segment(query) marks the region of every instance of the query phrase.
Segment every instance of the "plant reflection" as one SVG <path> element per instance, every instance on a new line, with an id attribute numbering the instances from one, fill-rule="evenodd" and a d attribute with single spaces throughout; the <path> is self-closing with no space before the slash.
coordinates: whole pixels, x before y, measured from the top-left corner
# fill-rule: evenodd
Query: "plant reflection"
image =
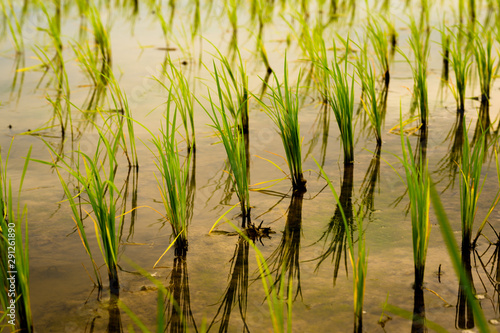
<path id="1" fill-rule="evenodd" d="M 280 243 L 267 261 L 272 269 L 272 273 L 276 274 L 275 281 L 273 287 L 278 288 L 277 293 L 280 294 L 280 287 L 282 279 L 286 278 L 284 286 L 297 285 L 295 297 L 302 296 L 301 292 L 300 273 L 300 245 L 302 230 L 302 208 L 304 192 L 294 190 L 288 210 L 287 218 L 284 232 Z M 283 294 L 290 295 L 289 291 Z M 295 278 L 296 282 L 293 281 Z"/>
<path id="2" fill-rule="evenodd" d="M 323 240 L 324 244 L 324 252 L 317 258 L 319 261 L 315 269 L 318 270 L 320 266 L 328 257 L 332 256 L 332 261 L 334 264 L 334 270 L 333 283 L 335 285 L 343 252 L 344 254 L 344 261 L 346 272 L 347 274 L 347 238 L 349 234 L 345 229 L 342 214 L 337 204 L 334 215 L 331 219 L 326 230 L 321 237 L 318 242 Z M 353 184 L 354 166 L 352 165 L 344 164 L 344 171 L 339 200 L 345 215 L 347 223 L 351 227 L 353 227 L 353 211 L 352 200 Z"/>
<path id="3" fill-rule="evenodd" d="M 246 322 L 247 301 L 248 283 L 248 264 L 249 244 L 243 237 L 239 236 L 231 262 L 231 265 L 228 284 L 219 306 L 217 312 L 209 326 L 207 331 L 213 328 L 215 323 L 220 322 L 218 332 L 228 332 L 230 327 L 229 324 L 232 311 L 237 304 L 243 327 L 243 332 L 250 332 Z"/>

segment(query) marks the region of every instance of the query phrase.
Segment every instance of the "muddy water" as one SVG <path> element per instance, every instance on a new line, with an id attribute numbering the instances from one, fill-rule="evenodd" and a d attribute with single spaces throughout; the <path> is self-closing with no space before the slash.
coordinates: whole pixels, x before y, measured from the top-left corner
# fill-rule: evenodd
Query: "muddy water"
<path id="1" fill-rule="evenodd" d="M 413 312 L 415 293 L 412 287 L 414 277 L 410 219 L 405 213 L 408 203 L 404 185 L 396 172 L 403 173 L 397 157 L 401 155 L 400 136 L 389 131 L 399 123 L 400 107 L 405 119 L 410 117 L 412 79 L 409 65 L 396 53 L 392 64 L 382 148 L 377 162 L 375 141 L 368 131 L 362 116 L 357 116 L 355 158 L 352 171 L 345 173 L 338 129 L 332 114 L 326 116 L 314 88 L 303 90 L 300 120 L 307 191 L 302 198 L 292 195 L 289 180 L 285 179 L 268 190 L 251 192 L 252 217 L 255 223 L 272 229 L 271 236 L 256 244 L 277 275 L 284 265 L 293 276 L 293 330 L 299 332 L 324 331 L 333 327 L 340 331 L 351 331 L 353 323 L 351 267 L 344 248 L 338 256 L 339 264 L 328 253 L 335 235 L 342 237 L 342 232 L 331 222 L 336 213 L 336 202 L 312 158 L 320 160 L 338 192 L 346 192 L 345 198 L 358 210 L 361 202 L 371 205 L 364 224 L 368 253 L 368 266 L 363 319 L 365 331 L 382 331 L 381 318 L 387 331 L 411 330 L 411 320 L 382 310 L 385 302 L 409 312 Z M 128 170 L 124 156 L 117 156 L 120 164 L 116 182 L 127 210 L 137 206 L 144 206 L 127 215 L 120 233 L 120 299 L 151 329 L 155 328 L 157 287 L 138 273 L 131 261 L 141 266 L 177 295 L 186 312 L 188 327 L 227 327 L 227 331 L 239 331 L 246 327 L 253 332 L 272 331 L 272 325 L 253 249 L 235 235 L 229 224 L 221 224 L 212 234 L 208 233 L 215 221 L 238 200 L 231 192 L 225 165 L 225 153 L 208 124 L 209 120 L 201 107 L 195 113 L 197 143 L 193 210 L 189 231 L 189 249 L 185 258 L 176 258 L 170 250 L 153 270 L 154 264 L 172 241 L 170 225 L 155 210 L 162 212 L 161 198 L 156 184 L 154 158 L 146 146 L 150 146 L 150 133 L 136 125 L 140 169 Z M 32 161 L 25 182 L 22 201 L 27 204 L 29 212 L 31 295 L 36 332 L 89 332 L 116 331 L 116 325 L 126 328 L 133 323 L 126 313 L 109 307 L 109 291 L 105 288 L 100 301 L 87 272 L 92 267 L 82 246 L 56 173 L 47 166 Z M 44 141 L 71 157 L 71 151 L 78 148 L 92 154 L 97 136 L 78 109 L 73 111 L 75 139 L 62 138 L 58 127 L 44 128 L 52 122 L 53 111 L 45 96 L 54 96 L 57 84 L 50 70 L 45 76 L 40 68 L 17 73 L 17 81 L 12 89 L 16 66 L 12 46 L 7 35 L 0 45 L 2 50 L 0 95 L 2 120 L 0 142 L 3 157 L 14 136 L 9 171 L 15 185 L 29 145 L 33 147 L 33 159 L 51 160 Z M 112 44 L 113 69 L 121 87 L 127 95 L 135 119 L 157 135 L 162 122 L 166 93 L 151 77 L 160 77 L 165 44 L 154 8 L 142 3 L 137 15 L 127 6 L 111 9 L 102 6 L 103 20 L 109 25 Z M 458 239 L 460 235 L 458 179 L 448 158 L 457 130 L 455 102 L 448 88 L 441 85 L 441 59 L 438 33 L 432 31 L 428 78 L 430 117 L 426 155 L 433 178 L 439 182 L 443 200 Z M 207 85 L 213 90 L 213 80 L 202 63 L 211 69 L 214 51 L 211 41 L 225 54 L 233 34 L 220 6 L 201 5 L 203 39 L 189 37 L 196 2 L 178 2 L 168 46 L 173 48 L 170 54 L 187 74 L 198 98 L 206 104 Z M 436 222 L 433 216 L 426 268 L 424 297 L 426 318 L 449 330 L 455 330 L 458 285 Z M 286 171 L 282 143 L 272 123 L 255 102 L 251 100 L 250 123 L 250 184 L 256 184 L 283 177 L 283 172 L 261 158 L 270 159 Z M 293 78 L 310 68 L 287 24 L 282 21 L 277 7 L 272 20 L 265 27 L 265 45 L 273 68 L 281 78 L 285 48 Z M 64 58 L 70 83 L 72 103 L 79 107 L 85 104 L 92 90 L 69 45 L 87 42 L 79 37 L 79 17 L 76 9 L 69 6 L 63 17 Z M 480 240 L 473 265 L 473 280 L 487 319 L 498 319 L 498 298 L 481 265 L 481 260 L 491 270 L 496 261 L 488 261 L 494 251 L 487 243 L 498 241 L 491 227 Z M 255 39 L 247 8 L 239 11 L 238 43 L 249 74 L 249 89 L 259 94 L 266 69 L 255 50 Z M 53 54 L 49 38 L 35 28 L 45 24 L 39 9 L 32 7 L 28 12 L 24 28 L 26 49 L 22 69 L 39 64 L 33 57 L 36 46 L 47 46 L 48 54 Z M 498 188 L 492 151 L 483 167 L 483 175 L 488 175 L 479 204 L 478 221 L 484 217 Z M 325 31 L 324 36 L 333 36 L 333 32 L 362 31 L 365 10 L 360 5 L 351 27 L 344 16 Z M 466 117 L 471 139 L 477 123 L 479 102 L 467 99 Z M 491 120 L 497 119 L 499 106 L 499 85 L 495 83 L 489 114 Z M 406 23 L 397 21 L 400 48 L 408 54 Z M 398 2 L 390 5 L 393 17 L 406 17 L 411 11 Z M 168 304 L 167 312 L 172 330 L 176 323 L 175 308 Z M 474 96 L 479 90 L 477 79 L 471 79 L 467 96 Z M 439 11 L 432 11 L 431 24 L 440 26 Z M 227 216 L 234 223 L 240 223 L 236 208 Z M 496 210 L 489 219 L 493 227 L 498 227 L 498 214 Z M 22 135 L 25 131 L 45 128 L 32 135 Z M 410 138 L 414 146 L 419 138 L 418 132 Z M 164 3 L 163 12 L 166 18 L 171 10 Z M 90 238 L 91 247 L 98 253 L 97 243 Z M 101 267 L 101 275 L 106 276 L 105 267 Z M 418 16 L 418 6 L 411 10 Z M 91 41 L 91 31 L 85 35 Z"/>

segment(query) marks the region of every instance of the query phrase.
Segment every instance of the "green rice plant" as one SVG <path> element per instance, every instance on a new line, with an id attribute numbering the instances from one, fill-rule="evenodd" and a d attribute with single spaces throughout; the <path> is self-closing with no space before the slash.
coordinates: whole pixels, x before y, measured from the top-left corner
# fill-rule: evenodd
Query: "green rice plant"
<path id="1" fill-rule="evenodd" d="M 99 105 L 100 106 L 101 102 L 104 98 L 108 87 L 108 78 L 112 76 L 110 64 L 100 60 L 99 53 L 93 51 L 90 47 L 89 42 L 84 45 L 78 44 L 71 46 L 82 69 L 92 83 L 93 88 L 88 100 L 85 104 L 84 109 L 87 111 L 95 111 Z"/>
<path id="2" fill-rule="evenodd" d="M 119 296 L 118 260 L 119 234 L 124 218 L 124 214 L 120 214 L 117 223 L 117 202 L 120 193 L 115 184 L 115 179 L 118 167 L 116 156 L 121 141 L 123 128 L 119 125 L 117 131 L 112 126 L 112 120 L 108 119 L 103 125 L 103 130 L 95 124 L 99 137 L 93 157 L 77 149 L 77 156 L 74 162 L 75 166 L 71 166 L 68 161 L 58 154 L 48 142 L 47 146 L 51 152 L 62 164 L 37 160 L 37 162 L 47 164 L 55 168 L 72 212 L 72 217 L 77 226 L 79 234 L 85 249 L 91 260 L 96 278 L 95 282 L 101 290 L 101 278 L 91 250 L 88 241 L 86 230 L 83 221 L 82 209 L 94 224 L 98 246 L 107 268 L 111 295 Z M 80 191 L 75 197 L 62 175 L 60 169 L 64 170 L 77 181 Z M 86 210 L 81 204 L 76 201 L 77 197 L 83 198 L 90 207 L 91 211 Z M 106 135 L 112 135 L 109 140 Z"/>
<path id="3" fill-rule="evenodd" d="M 329 187 L 333 194 L 337 203 L 337 206 L 342 216 L 344 227 L 348 232 L 347 239 L 349 250 L 349 257 L 353 272 L 353 289 L 354 299 L 353 303 L 354 309 L 354 332 L 358 333 L 363 332 L 362 325 L 362 320 L 364 296 L 366 282 L 367 268 L 368 263 L 367 258 L 368 254 L 366 248 L 365 238 L 363 228 L 363 223 L 364 215 L 361 208 L 358 212 L 354 211 L 354 216 L 356 216 L 358 235 L 357 246 L 357 256 L 355 251 L 353 237 L 354 239 L 354 227 L 347 217 L 342 206 L 341 201 L 338 196 L 333 185 L 328 177 L 316 160 L 315 161 L 321 173 L 327 182 Z"/>
<path id="4" fill-rule="evenodd" d="M 431 225 L 429 219 L 430 195 L 430 180 L 427 167 L 427 160 L 420 158 L 417 160 L 413 154 L 409 138 L 404 139 L 403 131 L 401 131 L 401 142 L 403 157 L 401 160 L 405 170 L 407 189 L 410 202 L 410 211 L 412 227 L 412 234 L 413 252 L 415 271 L 415 288 L 422 288 L 423 284 L 426 258 Z M 400 125 L 402 129 L 402 120 L 400 120 Z"/>
<path id="5" fill-rule="evenodd" d="M 463 36 L 461 30 L 456 34 L 454 34 L 450 31 L 452 38 L 450 42 L 451 46 L 449 49 L 450 55 L 450 62 L 455 74 L 455 81 L 456 88 L 451 90 L 452 91 L 457 103 L 457 112 L 464 113 L 464 107 L 465 93 L 467 82 L 467 78 L 470 72 L 471 60 L 470 48 L 469 45 L 462 47 Z"/>
<path id="6" fill-rule="evenodd" d="M 376 82 L 374 73 L 371 64 L 369 64 L 366 57 L 361 56 L 359 61 L 356 66 L 356 69 L 362 85 L 364 99 L 363 97 L 361 100 L 365 111 L 368 116 L 371 126 L 376 138 L 377 146 L 382 145 L 382 138 L 381 129 L 383 120 L 383 116 L 381 107 L 376 90 Z"/>
<path id="7" fill-rule="evenodd" d="M 481 91 L 481 103 L 489 103 L 490 97 L 490 92 L 493 82 L 494 77 L 497 71 L 498 65 L 495 65 L 496 59 L 492 54 L 493 44 L 494 43 L 492 34 L 490 29 L 483 27 L 481 33 L 474 34 L 472 47 L 477 68 Z"/>
<path id="8" fill-rule="evenodd" d="M 310 22 L 306 20 L 304 16 L 298 15 L 294 15 L 294 20 L 297 20 L 300 24 L 300 31 L 296 31 L 293 25 L 289 22 L 287 22 L 291 29 L 293 30 L 299 45 L 304 55 L 312 64 L 310 74 L 314 80 L 314 83 L 318 90 L 325 104 L 327 102 L 327 92 L 330 88 L 325 77 L 327 74 L 322 68 L 327 62 L 327 48 L 326 48 L 323 36 L 326 26 L 321 22 L 317 20 L 312 28 L 310 26 Z"/>
<path id="9" fill-rule="evenodd" d="M 333 111 L 340 133 L 344 154 L 344 164 L 350 164 L 354 163 L 354 130 L 353 125 L 354 103 L 354 75 L 348 75 L 348 65 L 349 39 L 344 43 L 347 54 L 344 57 L 344 66 L 343 71 L 336 61 L 337 57 L 337 49 L 334 45 L 334 60 L 331 64 L 331 69 L 324 58 L 323 63 L 323 69 L 327 74 L 325 77 L 327 86 L 331 87 L 327 92 L 327 100 Z"/>
<path id="10" fill-rule="evenodd" d="M 300 191 L 306 191 L 306 181 L 303 176 L 302 165 L 301 147 L 302 141 L 300 135 L 300 128 L 298 120 L 299 106 L 299 92 L 300 73 L 294 92 L 289 85 L 289 79 L 287 61 L 285 55 L 284 68 L 284 81 L 281 85 L 275 73 L 274 76 L 276 88 L 270 87 L 270 91 L 271 107 L 258 98 L 259 103 L 263 106 L 265 111 L 278 128 L 278 132 L 282 140 L 291 177 L 293 189 Z"/>
<path id="11" fill-rule="evenodd" d="M 171 224 L 176 245 L 176 253 L 186 253 L 188 246 L 187 228 L 188 220 L 188 190 L 189 174 L 191 157 L 190 152 L 183 164 L 179 155 L 178 144 L 176 140 L 177 112 L 175 112 L 171 116 L 170 107 L 170 103 L 168 103 L 165 119 L 165 125 L 161 131 L 161 135 L 152 139 L 152 141 L 157 151 L 155 155 L 156 161 L 155 163 L 161 175 L 161 178 L 156 177 L 168 221 Z M 172 93 L 170 90 L 169 95 L 169 102 L 172 97 Z"/>
<path id="12" fill-rule="evenodd" d="M 415 61 L 413 65 L 408 57 L 400 50 L 400 54 L 405 58 L 410 65 L 412 70 L 414 82 L 414 88 L 413 97 L 417 106 L 419 107 L 421 125 L 426 126 L 428 122 L 429 109 L 428 104 L 427 77 L 427 62 L 429 54 L 429 33 L 424 30 L 422 24 L 419 28 L 412 17 L 410 23 L 410 30 L 411 32 L 409 40 L 410 47 L 414 51 Z"/>
<path id="13" fill-rule="evenodd" d="M 4 163 L 0 154 L 0 279 L 0 300 L 1 310 L 0 327 L 11 327 L 10 331 L 33 332 L 33 322 L 31 310 L 29 260 L 29 248 L 27 206 L 21 207 L 21 192 L 31 154 L 31 146 L 27 154 L 20 178 L 17 199 L 14 198 L 11 180 L 8 176 L 7 170 L 9 158 L 12 146 L 12 141 Z M 17 207 L 14 207 L 14 201 L 17 201 Z"/>
<path id="14" fill-rule="evenodd" d="M 219 76 L 222 82 L 222 93 L 227 111 L 229 111 L 233 118 L 238 116 L 242 120 L 238 120 L 240 128 L 243 134 L 248 134 L 249 126 L 249 101 L 248 78 L 244 63 L 243 63 L 239 49 L 235 51 L 238 55 L 239 63 L 237 73 L 233 68 L 227 58 L 222 55 L 220 51 L 216 47 L 222 67 L 219 72 Z"/>
<path id="15" fill-rule="evenodd" d="M 164 72 L 167 76 L 170 82 L 170 86 L 168 88 L 163 82 L 156 78 L 155 78 L 160 84 L 164 88 L 169 92 L 169 100 L 173 99 L 177 110 L 180 114 L 186 137 L 187 146 L 189 150 L 196 151 L 196 146 L 194 122 L 194 96 L 189 86 L 188 80 L 182 71 L 174 64 L 170 58 L 168 58 L 168 66 L 163 67 Z"/>
<path id="16" fill-rule="evenodd" d="M 103 64 L 107 64 L 110 65 L 112 57 L 111 52 L 111 41 L 109 37 L 108 30 L 102 22 L 99 10 L 96 5 L 92 3 L 88 8 L 87 14 L 89 18 L 92 25 L 95 42 L 97 49 L 101 55 Z"/>
<path id="17" fill-rule="evenodd" d="M 464 140 L 463 138 L 462 156 L 460 164 L 460 193 L 461 221 L 463 246 L 474 247 L 489 217 L 494 210 L 500 199 L 500 191 L 498 191 L 485 217 L 481 223 L 474 239 L 472 239 L 472 235 L 473 227 L 478 209 L 477 204 L 486 180 L 486 176 L 481 184 L 481 178 L 482 166 L 488 147 L 484 144 L 486 139 L 486 133 L 484 132 L 478 137 L 478 141 L 472 146 L 468 140 L 467 129 L 464 118 L 463 132 Z"/>
<path id="18" fill-rule="evenodd" d="M 109 85 L 110 95 L 111 101 L 117 116 L 119 129 L 116 138 L 118 138 L 127 159 L 129 167 L 139 168 L 138 157 L 136 148 L 136 144 L 134 126 L 134 121 L 131 110 L 129 106 L 127 96 L 122 90 L 112 71 L 109 71 L 109 77 L 105 78 Z M 123 122 L 125 122 L 127 131 L 123 131 Z"/>
<path id="19" fill-rule="evenodd" d="M 9 29 L 14 45 L 17 54 L 22 54 L 24 51 L 24 39 L 22 33 L 22 27 L 21 23 L 18 19 L 13 6 L 12 2 L 9 0 L 7 1 L 0 1 L 1 10 Z"/>
<path id="20" fill-rule="evenodd" d="M 367 28 L 368 35 L 376 55 L 381 73 L 383 73 L 384 81 L 385 85 L 388 86 L 390 81 L 389 62 L 389 43 L 388 39 L 387 34 L 381 27 L 379 22 L 374 18 L 370 16 L 369 22 Z"/>
<path id="21" fill-rule="evenodd" d="M 468 140 L 467 127 L 463 125 L 464 137 L 462 152 L 462 157 L 460 165 L 460 191 L 461 215 L 462 237 L 467 242 L 465 243 L 470 244 L 472 235 L 472 230 L 477 209 L 477 203 L 482 189 L 482 185 L 480 186 L 481 171 L 485 153 L 484 146 L 480 141 L 472 149 Z M 484 140 L 484 136 L 483 134 L 479 140 Z"/>
<path id="22" fill-rule="evenodd" d="M 460 281 L 468 303 L 471 308 L 474 315 L 475 321 L 480 332 L 491 332 L 489 325 L 485 317 L 480 305 L 474 295 L 472 282 L 467 275 L 467 273 L 463 266 L 460 254 L 460 250 L 456 242 L 453 230 L 450 224 L 436 188 L 434 184 L 431 181 L 430 190 L 430 196 L 434 210 L 436 216 L 440 227 L 441 233 L 451 259 L 452 264 L 456 275 Z"/>
<path id="23" fill-rule="evenodd" d="M 243 219 L 243 228 L 246 224 L 246 222 L 250 223 L 250 212 L 247 155 L 246 150 L 244 137 L 240 129 L 242 126 L 240 113 L 242 108 L 238 108 L 235 117 L 229 117 L 228 107 L 226 105 L 226 100 L 223 96 L 223 91 L 221 85 L 221 81 L 227 88 L 228 83 L 224 76 L 220 76 L 214 63 L 214 69 L 219 105 L 216 104 L 209 93 L 209 99 L 211 111 L 205 110 L 212 122 L 211 126 L 215 129 L 223 144 L 227 154 L 230 168 L 231 177 L 241 208 Z"/>

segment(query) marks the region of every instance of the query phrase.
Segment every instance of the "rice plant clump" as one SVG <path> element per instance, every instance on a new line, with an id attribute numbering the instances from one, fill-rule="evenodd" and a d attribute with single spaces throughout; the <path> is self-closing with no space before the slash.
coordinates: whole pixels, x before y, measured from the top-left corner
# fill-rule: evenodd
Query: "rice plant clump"
<path id="1" fill-rule="evenodd" d="M 328 90 L 327 95 L 328 104 L 330 105 L 334 113 L 335 117 L 340 133 L 344 155 L 344 164 L 350 164 L 354 163 L 354 130 L 353 125 L 354 103 L 354 75 L 348 73 L 348 60 L 349 40 L 344 42 L 346 53 L 344 56 L 344 65 L 342 70 L 337 60 L 337 49 L 334 45 L 334 59 L 331 64 L 331 68 L 323 59 L 323 69 L 327 72 L 326 78 L 331 89 Z"/>
<path id="2" fill-rule="evenodd" d="M 382 135 L 381 130 L 383 119 L 382 109 L 379 102 L 376 90 L 376 79 L 371 65 L 368 61 L 366 55 L 366 49 L 363 49 L 362 54 L 359 61 L 357 62 L 356 69 L 363 88 L 363 95 L 362 100 L 363 107 L 367 114 L 375 136 L 378 147 L 382 144 Z"/>
<path id="3" fill-rule="evenodd" d="M 5 166 L 0 155 L 0 273 L 0 302 L 3 312 L 0 317 L 0 324 L 4 327 L 10 326 L 12 331 L 33 332 L 30 292 L 29 251 L 27 209 L 26 205 L 22 208 L 20 204 L 21 192 L 31 154 L 30 148 L 24 164 L 20 180 L 17 200 L 13 197 L 11 181 L 7 174 L 7 167 L 12 144 L 8 151 Z M 14 206 L 14 201 L 17 201 L 17 207 Z"/>
<path id="4" fill-rule="evenodd" d="M 121 214 L 117 223 L 117 202 L 121 193 L 114 183 L 118 168 L 116 156 L 123 139 L 123 124 L 118 121 L 118 129 L 113 128 L 114 121 L 110 117 L 100 126 L 95 125 L 99 138 L 93 155 L 89 155 L 77 149 L 74 165 L 57 152 L 47 142 L 46 144 L 50 151 L 61 163 L 37 160 L 37 162 L 47 164 L 56 169 L 59 179 L 71 208 L 73 220 L 76 224 L 80 238 L 91 261 L 99 290 L 102 290 L 102 280 L 88 241 L 84 220 L 88 217 L 94 225 L 96 238 L 99 248 L 107 269 L 111 297 L 119 297 L 119 284 L 118 267 L 119 231 L 123 223 L 124 214 Z M 70 190 L 69 185 L 60 172 L 61 168 L 77 181 L 77 195 Z M 86 203 L 91 209 L 87 210 L 76 198 Z"/>
<path id="5" fill-rule="evenodd" d="M 494 41 L 490 30 L 486 28 L 482 28 L 482 31 L 476 34 L 473 38 L 472 48 L 474 53 L 474 56 L 479 78 L 481 93 L 481 103 L 485 104 L 490 102 L 490 92 L 498 65 L 495 65 L 496 59 L 492 54 Z"/>
<path id="6" fill-rule="evenodd" d="M 230 168 L 230 173 L 234 188 L 240 203 L 243 219 L 243 226 L 250 221 L 249 184 L 247 168 L 248 169 L 246 148 L 245 143 L 244 136 L 241 130 L 242 126 L 240 114 L 241 108 L 237 108 L 235 117 L 230 117 L 226 104 L 226 100 L 223 96 L 223 92 L 221 84 L 228 85 L 227 79 L 220 75 L 214 63 L 214 75 L 216 83 L 219 105 L 216 104 L 209 92 L 209 99 L 211 110 L 204 109 L 212 121 L 211 127 L 215 129 L 223 144 L 227 155 Z M 204 106 L 200 103 L 203 108 Z"/>
<path id="7" fill-rule="evenodd" d="M 190 152 L 183 164 L 181 160 L 176 139 L 176 126 L 177 110 L 171 117 L 170 108 L 168 105 L 165 121 L 165 126 L 161 131 L 161 135 L 152 139 L 154 145 L 157 150 L 156 159 L 156 165 L 162 177 L 157 179 L 158 186 L 160 190 L 163 204 L 166 212 L 166 216 L 172 227 L 173 233 L 173 237 L 175 237 L 177 255 L 185 254 L 187 250 L 188 197 L 189 167 L 190 167 L 191 153 Z"/>
<path id="8" fill-rule="evenodd" d="M 404 140 L 403 132 L 401 132 L 401 143 L 403 155 L 402 161 L 405 171 L 406 181 L 410 203 L 410 208 L 412 228 L 412 234 L 413 252 L 415 271 L 415 288 L 421 288 L 423 284 L 426 258 L 427 251 L 430 232 L 429 210 L 430 206 L 430 180 L 427 167 L 427 162 L 423 159 L 415 159 L 409 139 Z"/>
<path id="9" fill-rule="evenodd" d="M 412 68 L 414 83 L 414 100 L 420 111 L 420 119 L 421 125 L 425 127 L 428 123 L 429 109 L 428 102 L 427 79 L 427 63 L 430 50 L 429 43 L 429 30 L 424 29 L 424 25 L 417 26 L 413 18 L 412 17 L 410 24 L 410 30 L 411 32 L 409 40 L 410 46 L 413 51 L 415 59 L 413 64 L 403 52 L 399 51 L 406 59 Z"/>
<path id="10" fill-rule="evenodd" d="M 455 88 L 452 87 L 453 94 L 457 102 L 457 112 L 463 113 L 465 108 L 464 103 L 467 80 L 470 70 L 471 62 L 470 45 L 462 46 L 464 36 L 460 29 L 457 34 L 454 34 L 450 31 L 452 37 L 450 41 L 451 47 L 449 47 L 450 61 L 455 74 Z"/>
<path id="11" fill-rule="evenodd" d="M 306 181 L 303 176 L 302 165 L 301 147 L 302 141 L 300 135 L 300 127 L 298 119 L 299 107 L 299 90 L 300 74 L 294 91 L 289 85 L 289 79 L 287 62 L 285 56 L 284 69 L 284 81 L 281 85 L 275 73 L 273 73 L 276 85 L 276 88 L 271 88 L 270 97 L 272 105 L 271 108 L 261 100 L 259 100 L 266 112 L 276 125 L 285 150 L 287 162 L 289 167 L 292 184 L 294 190 L 305 191 L 305 187 Z"/>
<path id="12" fill-rule="evenodd" d="M 481 135 L 478 142 L 472 147 L 468 140 L 467 127 L 464 123 L 463 129 L 464 133 L 464 138 L 462 150 L 462 157 L 460 165 L 460 195 L 461 217 L 462 232 L 463 246 L 470 246 L 473 226 L 477 210 L 477 204 L 482 188 L 480 182 L 482 166 L 484 159 L 485 149 L 484 145 L 485 135 Z"/>

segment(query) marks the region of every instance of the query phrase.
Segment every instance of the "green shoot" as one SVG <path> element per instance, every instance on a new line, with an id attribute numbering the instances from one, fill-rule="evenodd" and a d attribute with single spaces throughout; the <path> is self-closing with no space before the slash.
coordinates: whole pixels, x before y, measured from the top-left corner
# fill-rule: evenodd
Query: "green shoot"
<path id="1" fill-rule="evenodd" d="M 242 109 L 238 108 L 235 117 L 229 117 L 226 102 L 223 96 L 223 91 L 221 85 L 221 81 L 227 87 L 228 83 L 224 76 L 220 76 L 218 71 L 214 63 L 214 70 L 217 87 L 217 92 L 220 105 L 216 106 L 209 92 L 209 99 L 211 107 L 211 112 L 205 109 L 212 122 L 212 126 L 216 131 L 218 135 L 221 139 L 227 154 L 230 168 L 231 168 L 231 178 L 233 182 L 237 196 L 239 200 L 243 217 L 243 228 L 247 222 L 250 222 L 250 212 L 249 195 L 247 154 L 243 135 L 240 129 L 242 127 L 240 113 Z"/>
<path id="2" fill-rule="evenodd" d="M 422 288 L 423 284 L 426 258 L 430 231 L 429 211 L 430 203 L 430 180 L 427 167 L 427 162 L 423 159 L 416 160 L 413 153 L 409 139 L 404 140 L 403 130 L 401 132 L 401 143 L 403 155 L 402 162 L 405 170 L 408 193 L 410 201 L 410 206 L 412 229 L 412 235 L 413 251 L 415 271 L 415 288 Z M 403 128 L 402 121 L 400 117 L 400 127 Z"/>
<path id="3" fill-rule="evenodd" d="M 418 28 L 413 18 L 411 18 L 410 28 L 411 34 L 409 40 L 410 46 L 414 53 L 416 63 L 412 64 L 408 57 L 400 50 L 400 53 L 407 61 L 410 65 L 413 73 L 414 85 L 414 98 L 420 110 L 420 115 L 421 125 L 425 127 L 428 122 L 429 111 L 428 102 L 427 79 L 427 62 L 429 54 L 429 33 L 423 30 L 422 26 Z"/>
<path id="4" fill-rule="evenodd" d="M 456 85 L 456 90 L 454 89 L 452 90 L 456 100 L 457 104 L 457 112 L 464 113 L 464 107 L 465 93 L 467 81 L 467 77 L 469 73 L 471 64 L 471 59 L 469 49 L 471 48 L 467 45 L 462 48 L 462 42 L 463 36 L 460 30 L 456 36 L 450 32 L 452 38 L 450 42 L 451 46 L 449 47 L 450 57 L 450 62 L 455 73 Z"/>
<path id="5" fill-rule="evenodd" d="M 327 101 L 332 108 L 340 133 L 344 154 L 344 164 L 350 164 L 354 163 L 354 130 L 353 125 L 354 103 L 354 75 L 349 75 L 347 71 L 348 67 L 348 53 L 344 57 L 344 67 L 343 71 L 337 62 L 333 60 L 331 68 L 326 64 L 326 58 L 323 62 L 323 68 L 326 72 L 327 84 L 332 88 L 328 90 Z M 345 43 L 346 53 L 349 49 L 349 39 Z M 334 45 L 334 59 L 337 59 L 337 50 Z"/>
<path id="6" fill-rule="evenodd" d="M 2 326 L 11 326 L 11 331 L 33 332 L 30 292 L 29 253 L 27 206 L 21 207 L 21 192 L 31 154 L 30 148 L 23 167 L 18 192 L 17 199 L 13 197 L 11 181 L 7 173 L 8 161 L 12 146 L 12 141 L 6 156 L 5 165 L 0 155 L 0 250 L 2 254 L 0 260 L 0 275 L 1 281 L 0 303 L 4 312 L 0 322 Z M 13 208 L 15 199 L 17 203 L 17 208 Z"/>
<path id="7" fill-rule="evenodd" d="M 168 102 L 165 126 L 161 132 L 161 136 L 153 138 L 153 143 L 157 150 L 156 159 L 156 165 L 161 174 L 161 178 L 157 180 L 166 214 L 168 220 L 172 227 L 173 232 L 173 236 L 176 240 L 176 253 L 183 253 L 187 252 L 188 194 L 189 170 L 191 157 L 187 156 L 185 164 L 181 162 L 178 150 L 178 145 L 175 139 L 177 111 L 171 116 L 170 105 Z M 171 90 L 169 93 L 169 102 L 172 96 Z"/>
<path id="8" fill-rule="evenodd" d="M 305 191 L 305 187 L 306 181 L 303 176 L 302 165 L 301 146 L 300 127 L 298 122 L 299 104 L 299 91 L 300 73 L 294 93 L 289 85 L 289 78 L 287 62 L 285 55 L 284 70 L 284 81 L 281 85 L 275 73 L 273 73 L 276 85 L 276 88 L 270 88 L 270 94 L 272 107 L 267 106 L 263 101 L 258 99 L 266 112 L 276 125 L 284 147 L 292 181 L 293 190 Z"/>

